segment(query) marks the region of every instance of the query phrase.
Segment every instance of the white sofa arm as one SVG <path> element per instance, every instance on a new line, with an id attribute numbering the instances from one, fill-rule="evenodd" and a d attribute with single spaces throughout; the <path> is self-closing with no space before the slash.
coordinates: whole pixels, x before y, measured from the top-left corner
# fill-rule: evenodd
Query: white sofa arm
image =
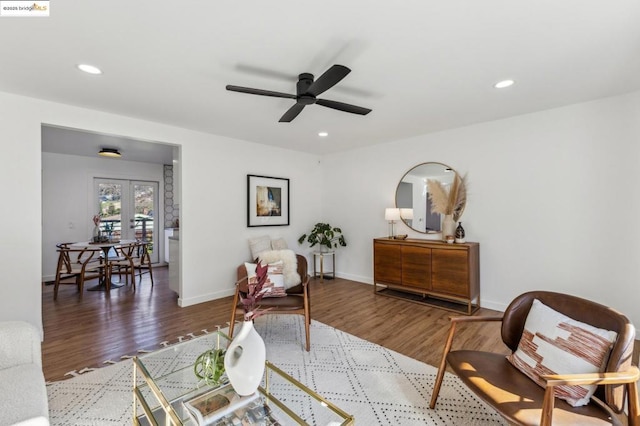
<path id="1" fill-rule="evenodd" d="M 40 335 L 38 331 L 32 324 L 22 321 L 5 321 L 0 323 L 0 370 L 22 364 L 29 364 L 34 363 L 42 368 L 42 359 Z"/>

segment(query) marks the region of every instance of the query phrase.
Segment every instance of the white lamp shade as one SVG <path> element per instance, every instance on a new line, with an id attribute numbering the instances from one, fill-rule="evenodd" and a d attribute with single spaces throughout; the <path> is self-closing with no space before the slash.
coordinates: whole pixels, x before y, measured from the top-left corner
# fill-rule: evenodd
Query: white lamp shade
<path id="1" fill-rule="evenodd" d="M 406 219 L 408 220 L 413 219 L 413 209 L 411 208 L 401 208 L 400 211 L 400 215 L 402 219 Z"/>
<path id="2" fill-rule="evenodd" d="M 385 211 L 385 220 L 389 221 L 393 221 L 400 220 L 400 209 L 396 208 L 386 208 Z"/>

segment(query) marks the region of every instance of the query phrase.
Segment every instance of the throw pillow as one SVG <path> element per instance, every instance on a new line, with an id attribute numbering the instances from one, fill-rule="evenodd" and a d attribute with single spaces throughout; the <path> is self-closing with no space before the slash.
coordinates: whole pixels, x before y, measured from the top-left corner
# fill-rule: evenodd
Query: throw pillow
<path id="1" fill-rule="evenodd" d="M 539 385 L 545 387 L 541 376 L 551 374 L 574 374 L 597 373 L 604 370 L 613 343 L 617 337 L 617 332 L 602 329 L 577 321 L 554 310 L 535 299 L 526 320 L 522 336 L 516 351 L 507 358 L 513 365 Z M 586 405 L 596 389 L 596 385 L 583 386 L 558 386 L 555 390 L 555 396 L 565 400 L 574 407 Z"/>
<path id="2" fill-rule="evenodd" d="M 300 276 L 297 271 L 297 258 L 295 253 L 291 250 L 287 249 L 288 250 L 270 250 L 261 252 L 258 259 L 264 263 L 273 263 L 279 261 L 283 261 L 284 265 L 283 269 L 284 279 L 284 284 L 286 289 L 294 287 L 302 282 Z"/>
<path id="3" fill-rule="evenodd" d="M 271 249 L 274 250 L 281 250 L 288 249 L 287 241 L 283 239 L 285 238 L 278 238 L 280 239 L 271 240 Z"/>
<path id="4" fill-rule="evenodd" d="M 263 251 L 267 250 L 271 250 L 271 242 L 270 237 L 265 235 L 251 239 L 249 239 L 249 243 L 251 254 L 251 259 L 254 260 L 258 258 L 259 254 Z"/>
<path id="5" fill-rule="evenodd" d="M 283 269 L 283 261 L 268 264 L 267 275 L 267 279 L 262 289 L 261 293 L 263 293 L 263 298 L 274 297 L 283 297 L 287 296 L 284 286 Z M 256 268 L 256 264 L 245 262 L 245 267 L 247 271 L 248 283 L 253 284 L 257 283 Z"/>

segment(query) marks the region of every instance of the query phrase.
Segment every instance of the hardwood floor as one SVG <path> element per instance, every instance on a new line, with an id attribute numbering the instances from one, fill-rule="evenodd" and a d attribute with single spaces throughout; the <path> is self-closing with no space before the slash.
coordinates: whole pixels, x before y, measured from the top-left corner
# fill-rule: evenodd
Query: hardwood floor
<path id="1" fill-rule="evenodd" d="M 177 342 L 177 337 L 189 333 L 202 334 L 202 329 L 215 330 L 216 325 L 226 326 L 230 313 L 231 297 L 182 308 L 177 306 L 177 295 L 168 288 L 168 268 L 154 268 L 155 287 L 151 287 L 147 274 L 134 292 L 127 286 L 109 293 L 85 291 L 82 300 L 73 285 L 60 287 L 57 301 L 53 302 L 53 286 L 43 286 L 43 317 L 45 337 L 42 347 L 44 372 L 47 380 L 62 380 L 66 372 L 87 367 L 100 367 L 108 359 L 118 361 L 122 355 L 135 355 L 139 349 L 155 350 L 162 341 Z M 405 301 L 374 295 L 372 286 L 342 279 L 326 280 L 322 283 L 312 279 L 310 286 L 311 311 L 313 319 L 429 364 L 438 366 L 449 325 L 449 317 L 458 314 Z M 461 347 L 507 352 L 501 341 L 498 322 L 472 325 L 461 328 L 454 343 L 454 348 Z M 478 315 L 494 315 L 495 311 L 481 309 Z"/>

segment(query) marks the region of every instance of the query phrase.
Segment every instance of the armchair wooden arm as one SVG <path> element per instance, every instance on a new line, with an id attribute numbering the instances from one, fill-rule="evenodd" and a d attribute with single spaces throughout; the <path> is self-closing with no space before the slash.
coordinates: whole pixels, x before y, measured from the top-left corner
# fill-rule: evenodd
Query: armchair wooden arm
<path id="1" fill-rule="evenodd" d="M 629 400 L 628 412 L 629 422 L 629 426 L 637 426 L 640 422 L 640 407 L 638 401 L 638 392 L 636 383 L 640 378 L 640 371 L 637 367 L 633 366 L 627 371 L 584 374 L 549 375 L 541 376 L 546 383 L 540 426 L 551 426 L 555 399 L 554 392 L 556 386 L 569 385 L 604 385 L 625 384 Z"/>
<path id="2" fill-rule="evenodd" d="M 502 321 L 503 316 L 466 316 L 464 317 L 451 317 L 450 319 L 451 323 L 447 339 L 445 344 L 434 387 L 430 404 L 431 410 L 435 407 L 446 369 L 446 359 L 449 352 L 450 352 L 456 330 L 457 323 L 464 323 L 491 322 Z"/>

